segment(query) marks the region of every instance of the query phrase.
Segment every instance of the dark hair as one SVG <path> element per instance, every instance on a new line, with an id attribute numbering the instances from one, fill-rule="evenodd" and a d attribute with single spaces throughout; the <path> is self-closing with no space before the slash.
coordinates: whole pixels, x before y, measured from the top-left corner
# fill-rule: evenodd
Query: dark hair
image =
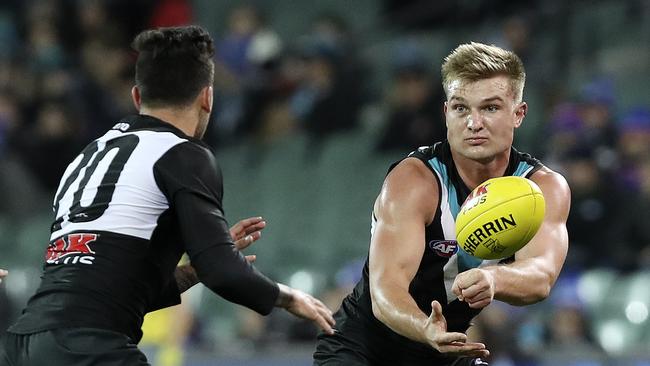
<path id="1" fill-rule="evenodd" d="M 140 91 L 142 103 L 151 106 L 161 106 L 165 105 L 180 106 L 189 104 L 204 87 L 212 85 L 214 74 L 214 66 L 212 59 L 214 48 L 212 39 L 206 31 L 198 26 L 175 27 L 163 28 L 144 31 L 136 36 L 132 44 L 133 49 L 138 52 L 135 81 Z"/>

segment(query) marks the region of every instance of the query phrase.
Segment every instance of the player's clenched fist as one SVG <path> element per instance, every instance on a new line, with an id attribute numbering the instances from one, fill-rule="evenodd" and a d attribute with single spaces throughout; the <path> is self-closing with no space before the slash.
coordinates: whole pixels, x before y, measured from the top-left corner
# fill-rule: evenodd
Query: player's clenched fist
<path id="1" fill-rule="evenodd" d="M 473 268 L 457 275 L 453 284 L 452 290 L 459 300 L 467 302 L 470 307 L 477 309 L 483 308 L 491 303 L 494 298 L 495 290 L 494 278 L 490 272 L 479 268 Z"/>

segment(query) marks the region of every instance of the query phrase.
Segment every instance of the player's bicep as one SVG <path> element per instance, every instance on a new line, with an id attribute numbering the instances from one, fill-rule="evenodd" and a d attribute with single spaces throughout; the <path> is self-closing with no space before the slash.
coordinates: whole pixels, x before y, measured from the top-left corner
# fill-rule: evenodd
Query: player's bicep
<path id="1" fill-rule="evenodd" d="M 563 177 L 556 173 L 548 171 L 543 171 L 533 175 L 532 180 L 536 182 L 544 194 L 546 205 L 545 218 L 537 233 L 528 244 L 516 253 L 516 260 L 532 258 L 540 259 L 556 277 L 559 273 L 566 256 L 568 249 L 568 235 L 566 224 L 570 207 L 570 191 L 568 185 Z"/>
<path id="2" fill-rule="evenodd" d="M 433 215 L 436 205 L 435 182 L 421 162 L 407 159 L 396 167 L 387 177 L 375 204 L 374 211 L 376 223 L 371 241 L 369 257 L 371 292 L 383 287 L 394 286 L 407 289 L 419 266 L 424 251 L 425 231 L 425 226 Z"/>
<path id="3" fill-rule="evenodd" d="M 384 284 L 388 281 L 395 285 L 407 287 L 417 271 L 423 252 L 422 242 L 424 241 L 423 224 L 405 218 L 401 220 L 391 216 L 391 214 L 375 212 L 377 220 L 371 241 L 369 258 L 371 286 Z"/>

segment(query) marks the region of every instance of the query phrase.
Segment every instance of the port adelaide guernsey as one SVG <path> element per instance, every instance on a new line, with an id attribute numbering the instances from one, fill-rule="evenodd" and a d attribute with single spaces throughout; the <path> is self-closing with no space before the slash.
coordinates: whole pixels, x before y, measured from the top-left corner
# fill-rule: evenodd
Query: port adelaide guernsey
<path id="1" fill-rule="evenodd" d="M 53 201 L 54 218 L 49 244 L 46 249 L 41 284 L 16 323 L 8 331 L 17 334 L 26 334 L 62 327 L 85 327 L 105 329 L 124 333 L 137 343 L 143 334 L 140 329 L 145 313 L 181 302 L 173 273 L 182 255 L 187 253 L 202 283 L 227 300 L 246 306 L 262 314 L 268 314 L 272 309 L 279 293 L 278 285 L 261 274 L 234 248 L 222 207 L 223 190 L 221 173 L 212 152 L 200 141 L 188 136 L 170 124 L 146 115 L 137 115 L 123 119 L 104 135 L 89 144 L 70 164 L 64 173 Z"/>

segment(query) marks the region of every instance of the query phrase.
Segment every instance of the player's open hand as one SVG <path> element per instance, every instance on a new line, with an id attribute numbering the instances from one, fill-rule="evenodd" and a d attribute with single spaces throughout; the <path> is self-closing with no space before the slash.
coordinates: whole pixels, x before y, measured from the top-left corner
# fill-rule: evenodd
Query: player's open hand
<path id="1" fill-rule="evenodd" d="M 262 217 L 249 217 L 251 218 L 244 219 L 238 222 L 230 228 L 230 234 L 234 242 L 236 248 L 241 251 L 249 246 L 261 237 L 261 231 L 265 228 L 266 224 Z M 246 258 L 249 262 L 255 261 L 256 257 L 255 255 L 247 255 Z"/>
<path id="2" fill-rule="evenodd" d="M 2 279 L 8 275 L 8 271 L 3 269 L 0 269 L 0 284 L 2 281 Z"/>
<path id="3" fill-rule="evenodd" d="M 452 290 L 459 300 L 467 302 L 470 307 L 477 309 L 483 308 L 490 304 L 493 301 L 495 293 L 495 288 L 494 279 L 491 273 L 485 270 L 478 268 L 473 268 L 457 275 L 452 286 Z"/>
<path id="4" fill-rule="evenodd" d="M 284 308 L 289 312 L 294 315 L 301 318 L 310 320 L 325 332 L 330 335 L 334 333 L 333 328 L 335 321 L 332 315 L 332 311 L 328 308 L 319 300 L 306 293 L 296 289 L 291 288 L 282 284 L 279 284 L 281 293 L 288 294 L 286 301 L 279 305 Z"/>
<path id="5" fill-rule="evenodd" d="M 452 354 L 457 356 L 480 357 L 485 357 L 489 356 L 489 352 L 486 348 L 484 344 L 480 343 L 467 342 L 467 337 L 465 333 L 451 332 L 447 332 L 447 324 L 442 311 L 442 307 L 438 301 L 432 301 L 432 312 L 425 326 L 425 336 L 429 344 L 439 352 L 447 354 Z"/>

